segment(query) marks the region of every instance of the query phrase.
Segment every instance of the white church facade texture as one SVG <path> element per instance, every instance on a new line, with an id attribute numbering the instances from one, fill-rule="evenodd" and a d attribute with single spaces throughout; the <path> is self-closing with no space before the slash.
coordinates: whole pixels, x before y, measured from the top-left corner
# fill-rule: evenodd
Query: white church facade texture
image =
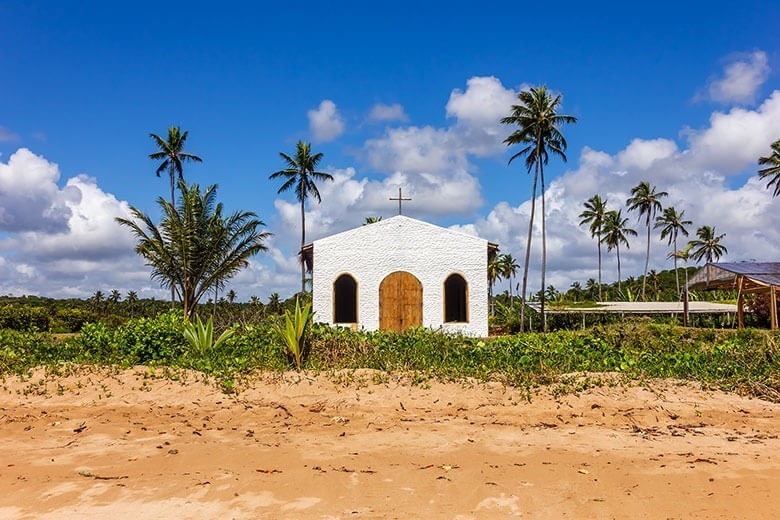
<path id="1" fill-rule="evenodd" d="M 319 322 L 365 330 L 403 330 L 418 326 L 475 336 L 488 336 L 487 264 L 490 256 L 496 254 L 498 247 L 486 240 L 400 215 L 314 241 L 303 249 L 303 255 L 312 274 L 314 320 Z"/>

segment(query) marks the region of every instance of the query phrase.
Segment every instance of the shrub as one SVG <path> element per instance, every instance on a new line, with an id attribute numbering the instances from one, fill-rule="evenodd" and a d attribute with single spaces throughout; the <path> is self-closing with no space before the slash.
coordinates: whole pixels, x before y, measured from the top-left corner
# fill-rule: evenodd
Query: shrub
<path id="1" fill-rule="evenodd" d="M 49 331 L 51 326 L 51 318 L 48 309 L 40 307 L 5 305 L 0 308 L 0 328 L 10 329 L 18 331 Z"/>
<path id="2" fill-rule="evenodd" d="M 55 323 L 54 327 L 60 332 L 79 332 L 86 323 L 98 320 L 98 315 L 90 310 L 78 308 L 63 308 L 57 310 L 55 317 Z"/>
<path id="3" fill-rule="evenodd" d="M 124 326 L 114 329 L 102 322 L 85 324 L 82 329 L 81 336 L 76 340 L 87 354 L 94 360 L 98 362 L 130 364 L 157 362 L 171 363 L 183 353 L 185 345 L 183 334 L 183 319 L 180 313 L 172 310 L 152 318 L 142 318 L 131 320 Z"/>
<path id="4" fill-rule="evenodd" d="M 172 310 L 152 318 L 143 318 L 131 320 L 125 325 L 116 329 L 117 344 L 123 355 L 131 359 L 136 363 L 163 362 L 169 363 L 180 357 L 185 350 L 186 342 L 183 335 L 184 325 L 184 319 L 179 311 Z"/>

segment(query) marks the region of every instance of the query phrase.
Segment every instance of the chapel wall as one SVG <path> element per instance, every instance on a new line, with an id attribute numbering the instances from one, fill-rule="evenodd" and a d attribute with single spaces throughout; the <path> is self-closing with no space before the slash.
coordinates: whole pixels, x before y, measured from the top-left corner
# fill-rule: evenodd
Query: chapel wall
<path id="1" fill-rule="evenodd" d="M 406 271 L 418 278 L 423 285 L 423 326 L 477 336 L 487 336 L 487 240 L 451 231 L 412 219 L 401 217 L 372 224 L 314 242 L 313 305 L 316 321 L 333 324 L 332 284 L 340 274 L 349 273 L 358 281 L 358 327 L 367 330 L 379 329 L 379 285 L 386 276 L 396 271 Z M 454 272 L 461 274 L 468 282 L 468 323 L 444 323 L 444 280 Z"/>

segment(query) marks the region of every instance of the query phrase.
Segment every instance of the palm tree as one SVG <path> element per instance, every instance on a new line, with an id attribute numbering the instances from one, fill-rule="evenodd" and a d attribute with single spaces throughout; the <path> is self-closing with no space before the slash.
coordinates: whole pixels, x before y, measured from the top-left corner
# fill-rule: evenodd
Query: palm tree
<path id="1" fill-rule="evenodd" d="M 595 298 L 597 282 L 594 278 L 590 278 L 586 281 L 585 290 L 586 290 L 590 300 Z M 599 285 L 599 290 L 600 288 L 600 283 Z"/>
<path id="2" fill-rule="evenodd" d="M 510 306 L 513 305 L 513 298 L 512 281 L 514 276 L 516 276 L 519 266 L 516 261 L 512 256 L 513 255 L 507 253 L 502 255 L 501 265 L 502 271 L 501 276 L 509 280 Z"/>
<path id="3" fill-rule="evenodd" d="M 367 216 L 369 217 L 365 217 L 364 224 L 362 225 L 366 225 L 376 223 L 382 221 L 382 216 L 377 217 L 371 216 Z"/>
<path id="4" fill-rule="evenodd" d="M 162 172 L 167 171 L 169 176 L 171 193 L 171 205 L 175 205 L 175 193 L 176 177 L 178 174 L 178 179 L 183 179 L 183 169 L 182 164 L 189 161 L 202 162 L 202 159 L 196 155 L 184 152 L 183 149 L 188 136 L 188 131 L 181 132 L 181 128 L 177 126 L 169 126 L 166 140 L 156 134 L 152 133 L 149 135 L 153 140 L 158 150 L 148 156 L 152 159 L 162 161 L 156 171 L 156 175 L 160 177 Z"/>
<path id="5" fill-rule="evenodd" d="M 679 259 L 684 261 L 685 265 L 685 292 L 687 295 L 688 275 L 688 261 L 691 256 L 692 244 L 689 242 L 683 250 L 675 250 L 671 252 L 667 255 L 667 258 L 674 258 L 675 262 Z"/>
<path id="6" fill-rule="evenodd" d="M 698 263 L 702 258 L 706 258 L 706 263 L 712 263 L 713 259 L 718 260 L 724 254 L 728 252 L 726 247 L 720 244 L 720 240 L 726 235 L 724 234 L 716 235 L 714 226 L 710 227 L 705 225 L 696 230 L 696 234 L 698 238 L 693 240 L 689 243 L 692 249 L 689 257 Z"/>
<path id="7" fill-rule="evenodd" d="M 688 283 L 688 261 L 691 256 L 692 244 L 689 242 L 683 250 L 675 250 L 668 254 L 666 258 L 674 258 L 675 262 L 679 259 L 684 261 L 685 265 L 685 288 L 682 295 L 686 307 L 689 300 Z M 683 313 L 683 324 L 687 327 L 687 314 Z"/>
<path id="8" fill-rule="evenodd" d="M 179 188 L 181 196 L 177 207 L 160 197 L 157 201 L 163 212 L 164 217 L 158 226 L 149 217 L 135 207 L 130 208 L 134 219 L 116 218 L 119 223 L 128 227 L 139 240 L 135 251 L 145 258 L 152 271 L 151 276 L 164 286 L 172 288 L 182 300 L 185 318 L 190 319 L 196 305 L 206 292 L 221 287 L 247 265 L 250 257 L 268 248 L 263 243 L 270 234 L 260 229 L 265 225 L 254 213 L 241 211 L 223 217 L 223 205 L 216 202 L 216 186 L 212 185 L 202 192 L 196 183 L 189 187 L 184 180 L 179 180 Z"/>
<path id="9" fill-rule="evenodd" d="M 585 210 L 578 216 L 581 220 L 579 224 L 580 226 L 588 224 L 591 237 L 597 239 L 598 255 L 598 296 L 600 301 L 602 297 L 601 289 L 602 281 L 601 237 L 606 210 L 606 202 L 597 193 L 584 203 Z"/>
<path id="10" fill-rule="evenodd" d="M 537 179 L 541 181 L 542 227 L 542 250 L 541 287 L 545 288 L 546 260 L 546 235 L 544 167 L 548 162 L 549 154 L 558 155 L 565 163 L 567 143 L 559 128 L 565 124 L 577 122 L 576 118 L 569 115 L 558 114 L 561 104 L 562 94 L 553 96 L 544 85 L 521 91 L 518 95 L 519 104 L 513 105 L 511 115 L 501 119 L 501 123 L 519 127 L 503 141 L 508 145 L 519 145 L 524 147 L 510 158 L 509 163 L 519 157 L 525 157 L 526 168 L 529 173 L 534 170 L 530 217 L 521 297 L 524 304 L 526 297 L 528 268 L 530 260 L 530 250 L 534 217 Z M 541 307 L 543 328 L 546 332 L 545 300 L 542 290 Z M 524 305 L 521 308 L 521 332 L 524 326 Z"/>
<path id="11" fill-rule="evenodd" d="M 235 301 L 237 297 L 237 293 L 232 289 L 230 289 L 227 294 L 227 301 L 232 305 Z"/>
<path id="12" fill-rule="evenodd" d="M 571 285 L 569 291 L 574 299 L 575 302 L 578 302 L 580 297 L 583 295 L 583 290 L 580 281 L 574 281 Z"/>
<path id="13" fill-rule="evenodd" d="M 105 301 L 105 297 L 101 290 L 97 290 L 94 294 L 91 299 L 94 306 L 95 312 L 98 312 L 102 311 L 104 306 L 103 303 Z"/>
<path id="14" fill-rule="evenodd" d="M 111 302 L 111 309 L 115 314 L 118 303 L 121 299 L 121 293 L 115 288 L 110 294 L 107 299 L 108 302 Z"/>
<path id="15" fill-rule="evenodd" d="M 126 294 L 125 302 L 127 306 L 130 313 L 130 317 L 134 316 L 135 307 L 138 301 L 138 297 L 135 291 L 131 290 Z"/>
<path id="16" fill-rule="evenodd" d="M 497 280 L 502 277 L 503 272 L 502 257 L 504 255 L 494 255 L 489 261 L 487 267 L 487 272 L 489 288 L 489 294 L 490 312 L 491 316 L 494 315 L 494 305 L 493 288 Z"/>
<path id="17" fill-rule="evenodd" d="M 773 197 L 776 197 L 780 196 L 780 140 L 776 140 L 771 146 L 772 153 L 768 156 L 759 158 L 758 163 L 760 165 L 767 165 L 767 167 L 758 171 L 759 177 L 761 180 L 768 179 L 767 190 L 774 184 L 774 190 Z"/>
<path id="18" fill-rule="evenodd" d="M 673 245 L 673 251 L 678 251 L 677 238 L 680 233 L 687 237 L 689 234 L 685 226 L 693 224 L 690 220 L 684 220 L 684 210 L 678 213 L 674 207 L 671 206 L 664 209 L 663 215 L 656 218 L 655 225 L 656 229 L 661 228 L 661 240 L 668 238 L 668 245 Z M 680 295 L 680 288 L 677 259 L 677 256 L 671 255 L 674 259 L 675 278 L 678 296 Z"/>
<path id="19" fill-rule="evenodd" d="M 608 252 L 616 248 L 618 275 L 618 291 L 622 292 L 621 279 L 620 244 L 623 243 L 626 247 L 626 249 L 630 249 L 630 245 L 628 241 L 628 236 L 637 236 L 637 232 L 633 229 L 627 227 L 628 218 L 623 218 L 621 214 L 621 210 L 617 211 L 613 210 L 607 212 L 604 219 L 602 236 L 602 240 L 607 246 Z"/>
<path id="20" fill-rule="evenodd" d="M 278 314 L 281 309 L 281 304 L 280 295 L 275 292 L 270 295 L 269 300 L 267 306 L 270 312 L 274 314 Z"/>
<path id="21" fill-rule="evenodd" d="M 645 267 L 642 283 L 642 300 L 646 301 L 645 293 L 647 273 L 648 272 L 650 251 L 650 225 L 657 212 L 663 209 L 659 199 L 667 196 L 668 192 L 656 192 L 656 186 L 651 187 L 647 181 L 643 181 L 631 190 L 631 196 L 626 202 L 629 211 L 638 210 L 640 220 L 643 214 L 646 216 L 647 237 L 647 247 Z"/>
<path id="22" fill-rule="evenodd" d="M 321 203 L 321 196 L 314 181 L 332 181 L 333 177 L 328 173 L 316 171 L 317 166 L 323 157 L 322 153 L 311 154 L 311 144 L 302 141 L 298 141 L 294 158 L 280 151 L 280 156 L 285 162 L 287 167 L 270 175 L 269 179 L 285 178 L 284 182 L 277 192 L 281 193 L 293 189 L 301 207 L 301 220 L 302 224 L 301 235 L 301 249 L 299 253 L 301 264 L 301 292 L 305 292 L 306 274 L 306 267 L 302 256 L 302 251 L 305 244 L 305 203 L 311 194 Z"/>

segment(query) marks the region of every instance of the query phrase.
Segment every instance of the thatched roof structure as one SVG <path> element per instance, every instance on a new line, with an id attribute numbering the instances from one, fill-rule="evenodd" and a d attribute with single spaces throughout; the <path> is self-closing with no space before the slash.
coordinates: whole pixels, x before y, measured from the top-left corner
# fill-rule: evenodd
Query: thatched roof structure
<path id="1" fill-rule="evenodd" d="M 780 292 L 780 262 L 739 262 L 737 263 L 708 263 L 697 272 L 689 281 L 687 286 L 688 290 L 738 290 L 738 321 L 740 326 L 744 325 L 743 312 L 743 298 L 746 293 L 763 293 L 769 295 L 770 309 L 770 322 L 772 330 L 778 328 L 778 308 L 777 297 Z"/>

